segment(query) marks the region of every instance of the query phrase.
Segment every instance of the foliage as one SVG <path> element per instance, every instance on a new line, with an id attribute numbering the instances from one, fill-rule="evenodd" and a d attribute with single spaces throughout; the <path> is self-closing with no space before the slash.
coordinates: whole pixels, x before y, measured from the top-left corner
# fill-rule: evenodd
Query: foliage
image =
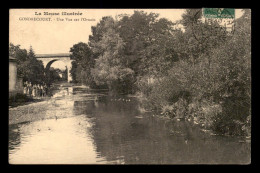
<path id="1" fill-rule="evenodd" d="M 168 67 L 170 66 L 175 57 L 174 51 L 172 46 L 173 42 L 173 23 L 168 20 L 164 18 L 158 19 L 159 15 L 154 13 L 150 13 L 148 14 L 142 11 L 135 11 L 132 16 L 122 16 L 122 18 L 119 22 L 119 33 L 125 44 L 124 54 L 126 59 L 126 63 L 129 67 L 133 69 L 138 76 L 151 75 L 159 76 L 166 72 Z M 128 27 L 131 26 L 131 28 Z"/>
<path id="2" fill-rule="evenodd" d="M 62 80 L 61 79 L 60 75 L 58 75 L 62 72 L 58 69 L 54 69 L 53 67 L 50 67 L 48 73 L 48 74 L 45 79 L 46 83 L 48 84 L 58 81 Z"/>
<path id="3" fill-rule="evenodd" d="M 27 52 L 25 49 L 20 49 L 20 45 L 18 45 L 16 46 L 11 43 L 9 46 L 9 55 L 14 57 L 17 61 L 17 72 L 18 76 L 22 77 L 24 81 L 28 81 L 34 84 L 42 83 L 45 78 L 44 75 L 44 67 L 41 61 L 38 61 L 36 58 L 33 50 L 31 46 L 28 53 Z"/>
<path id="4" fill-rule="evenodd" d="M 23 68 L 23 64 L 28 58 L 27 54 L 27 50 L 26 49 L 22 49 L 21 50 L 20 45 L 15 45 L 11 43 L 9 45 L 9 56 L 11 56 L 15 58 L 16 58 L 17 64 L 18 64 L 17 69 L 17 74 L 19 77 L 23 77 L 24 70 Z"/>
<path id="5" fill-rule="evenodd" d="M 17 94 L 10 96 L 9 97 L 9 103 L 8 105 L 12 107 L 14 107 L 22 105 L 27 102 L 32 102 L 32 101 L 36 102 L 35 101 L 33 98 L 26 95 L 25 94 L 17 93 Z"/>
<path id="6" fill-rule="evenodd" d="M 109 18 L 109 20 L 105 21 L 105 27 L 109 27 L 103 35 L 99 42 L 95 43 L 95 46 L 99 48 L 99 55 L 96 60 L 95 66 L 90 73 L 93 75 L 94 79 L 97 84 L 107 84 L 110 90 L 114 90 L 118 92 L 129 92 L 127 87 L 129 83 L 132 79 L 133 71 L 132 69 L 128 68 L 124 62 L 124 57 L 123 50 L 125 44 L 116 31 L 116 21 Z"/>
<path id="7" fill-rule="evenodd" d="M 101 21 L 94 27 L 92 27 L 92 34 L 89 38 L 89 44 L 93 51 L 96 61 L 95 66 L 92 70 L 92 74 L 97 84 L 106 84 L 110 89 L 118 93 L 134 93 L 138 88 L 139 81 L 144 76 L 153 76 L 157 78 L 165 74 L 177 57 L 177 55 L 173 48 L 173 23 L 164 18 L 158 18 L 159 14 L 151 13 L 148 14 L 142 11 L 135 11 L 133 15 L 118 15 L 115 20 L 111 17 L 103 17 Z"/>
<path id="8" fill-rule="evenodd" d="M 201 9 L 188 9 L 183 15 L 181 20 L 174 23 L 164 18 L 160 18 L 158 14 L 141 11 L 136 11 L 131 15 L 124 14 L 116 16 L 115 19 L 109 16 L 103 17 L 97 25 L 92 27 L 92 35 L 89 36 L 89 45 L 81 43 L 74 45 L 72 49 L 73 67 L 71 71 L 74 81 L 86 84 L 93 80 L 96 85 L 106 85 L 112 92 L 123 94 L 141 92 L 145 98 L 143 104 L 147 109 L 152 110 L 159 111 L 163 114 L 167 114 L 171 117 L 191 118 L 195 121 L 217 132 L 227 134 L 242 134 L 250 132 L 251 122 L 251 75 L 251 17 L 250 10 L 245 10 L 243 16 L 235 20 L 235 33 L 229 33 L 224 26 L 213 20 L 209 21 L 202 18 L 202 13 Z M 182 24 L 184 29 L 178 29 L 178 24 Z"/>
<path id="9" fill-rule="evenodd" d="M 93 87 L 94 83 L 93 78 L 91 75 L 91 69 L 94 65 L 94 62 L 93 55 L 92 51 L 86 43 L 80 42 L 76 44 L 70 49 L 71 55 L 71 59 L 75 61 L 72 62 L 72 69 L 70 70 L 70 74 L 71 72 L 73 82 L 84 84 Z"/>
<path id="10" fill-rule="evenodd" d="M 206 27 L 207 23 L 198 22 L 196 27 L 190 23 L 200 19 L 200 17 L 190 17 L 193 13 L 197 14 L 195 10 L 187 10 L 183 17 L 183 21 L 186 31 L 183 33 L 177 33 L 179 42 L 177 44 L 182 46 L 177 47 L 178 53 L 184 57 L 174 63 L 166 76 L 157 84 L 153 85 L 152 89 L 149 96 L 148 102 L 151 102 L 151 107 L 161 108 L 163 112 L 171 112 L 173 116 L 178 115 L 175 108 L 184 115 L 193 116 L 198 122 L 219 133 L 228 134 L 242 134 L 250 128 L 250 120 L 251 81 L 250 73 L 251 67 L 250 61 L 251 59 L 251 32 L 250 28 L 251 24 L 249 11 L 245 11 L 244 15 L 239 19 L 235 21 L 236 29 L 234 35 L 229 35 L 221 29 L 218 33 Z M 191 98 L 186 100 L 188 104 L 179 104 L 183 97 L 178 98 L 178 93 L 185 91 Z M 201 32 L 205 38 L 200 37 Z M 188 108 L 181 108 L 185 105 Z M 200 44 L 200 39 L 203 40 Z M 212 36 L 210 32 L 214 33 Z"/>

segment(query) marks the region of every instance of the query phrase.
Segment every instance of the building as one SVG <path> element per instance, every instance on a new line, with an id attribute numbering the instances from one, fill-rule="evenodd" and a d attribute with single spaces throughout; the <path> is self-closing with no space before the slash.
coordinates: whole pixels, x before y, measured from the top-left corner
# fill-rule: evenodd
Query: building
<path id="1" fill-rule="evenodd" d="M 10 96 L 14 95 L 18 93 L 22 93 L 23 91 L 23 86 L 22 79 L 17 76 L 17 63 L 15 58 L 10 56 L 9 57 L 9 96 Z"/>

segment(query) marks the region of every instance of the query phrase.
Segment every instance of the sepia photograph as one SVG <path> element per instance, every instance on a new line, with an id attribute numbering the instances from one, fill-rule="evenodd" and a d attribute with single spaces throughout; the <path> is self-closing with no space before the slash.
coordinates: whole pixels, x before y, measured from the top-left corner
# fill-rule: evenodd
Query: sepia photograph
<path id="1" fill-rule="evenodd" d="M 251 9 L 223 8 L 203 8 L 169 9 L 81 9 L 61 8 L 45 9 L 41 8 L 27 9 L 9 8 L 9 52 L 8 161 L 10 165 L 58 165 L 62 164 L 91 165 L 206 165 L 251 165 Z"/>

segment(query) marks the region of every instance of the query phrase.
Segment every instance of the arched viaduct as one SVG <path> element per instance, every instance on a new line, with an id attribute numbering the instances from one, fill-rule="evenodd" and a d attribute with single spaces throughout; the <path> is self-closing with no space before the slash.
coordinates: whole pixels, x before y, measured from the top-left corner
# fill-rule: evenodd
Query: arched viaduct
<path id="1" fill-rule="evenodd" d="M 36 56 L 37 60 L 38 60 L 42 61 L 44 66 L 46 70 L 50 70 L 49 69 L 53 62 L 57 61 L 61 61 L 65 63 L 67 71 L 68 77 L 67 75 L 68 82 L 72 81 L 72 78 L 70 73 L 69 72 L 72 66 L 71 62 L 73 61 L 70 58 L 70 53 L 61 53 L 59 54 L 36 54 Z"/>

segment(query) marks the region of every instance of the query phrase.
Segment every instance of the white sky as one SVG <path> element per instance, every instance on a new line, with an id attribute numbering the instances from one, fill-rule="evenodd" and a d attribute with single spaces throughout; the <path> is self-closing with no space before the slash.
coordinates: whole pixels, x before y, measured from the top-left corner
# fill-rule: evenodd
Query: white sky
<path id="1" fill-rule="evenodd" d="M 91 34 L 91 26 L 95 26 L 99 22 L 103 16 L 112 16 L 114 17 L 118 14 L 133 14 L 135 9 L 44 9 L 11 9 L 10 12 L 9 34 L 9 38 L 10 42 L 16 45 L 20 43 L 21 47 L 28 50 L 31 45 L 34 50 L 36 54 L 66 53 L 68 53 L 71 47 L 79 42 L 83 42 L 88 43 L 88 39 Z M 146 12 L 152 12 L 161 14 L 159 17 L 163 17 L 168 19 L 174 22 L 181 19 L 181 16 L 185 10 L 183 9 L 142 9 Z M 43 15 L 43 12 L 47 12 L 51 13 L 56 12 L 79 12 L 83 13 L 82 16 L 67 16 L 63 15 L 55 16 L 49 16 Z M 22 21 L 18 19 L 21 17 L 51 17 L 51 21 Z M 95 19 L 95 21 L 66 21 L 65 18 L 70 18 L 72 19 L 79 18 Z M 61 67 L 64 70 L 64 64 L 57 61 L 51 66 L 55 68 Z M 236 10 L 236 19 L 242 15 L 241 10 Z M 42 13 L 42 15 L 40 16 L 35 15 L 35 12 Z M 65 21 L 57 21 L 57 18 L 63 18 Z M 136 10 L 142 10 L 141 8 Z"/>

